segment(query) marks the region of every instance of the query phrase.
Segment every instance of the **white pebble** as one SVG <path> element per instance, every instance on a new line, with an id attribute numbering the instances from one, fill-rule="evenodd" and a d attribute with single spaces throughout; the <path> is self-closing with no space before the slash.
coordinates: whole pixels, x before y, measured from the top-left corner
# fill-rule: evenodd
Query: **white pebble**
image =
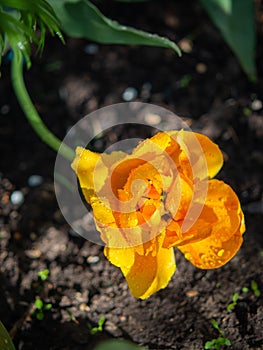
<path id="1" fill-rule="evenodd" d="M 11 194 L 10 199 L 11 203 L 14 205 L 21 205 L 24 201 L 24 196 L 22 192 L 17 190 L 18 191 L 15 191 Z"/>
<path id="2" fill-rule="evenodd" d="M 85 46 L 84 51 L 86 53 L 91 55 L 95 55 L 98 52 L 99 48 L 97 44 L 89 44 Z"/>
<path id="3" fill-rule="evenodd" d="M 134 100 L 137 96 L 138 94 L 137 90 L 133 87 L 130 87 L 126 88 L 122 95 L 122 99 L 127 102 Z"/>
<path id="4" fill-rule="evenodd" d="M 98 263 L 100 259 L 99 258 L 98 256 L 90 256 L 87 258 L 87 262 L 90 264 L 94 264 Z"/>
<path id="5" fill-rule="evenodd" d="M 257 99 L 255 100 L 251 103 L 251 106 L 252 110 L 257 111 L 261 109 L 262 107 L 262 101 L 261 101 Z"/>
<path id="6" fill-rule="evenodd" d="M 43 177 L 39 175 L 31 175 L 28 179 L 28 185 L 31 187 L 36 187 L 42 184 L 43 182 Z"/>
<path id="7" fill-rule="evenodd" d="M 149 113 L 145 115 L 145 121 L 149 124 L 154 125 L 158 125 L 161 121 L 161 117 L 159 115 L 151 113 Z"/>

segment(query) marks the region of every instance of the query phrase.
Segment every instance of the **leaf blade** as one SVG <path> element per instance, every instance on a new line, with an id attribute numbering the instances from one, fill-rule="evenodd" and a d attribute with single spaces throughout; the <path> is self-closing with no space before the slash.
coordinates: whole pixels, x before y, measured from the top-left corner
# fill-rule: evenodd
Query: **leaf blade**
<path id="1" fill-rule="evenodd" d="M 256 79 L 255 53 L 256 41 L 255 14 L 254 1 L 248 0 L 199 0 L 216 26 L 221 31 L 222 35 L 230 48 L 236 56 L 243 70 L 252 81 Z"/>
<path id="2" fill-rule="evenodd" d="M 79 0 L 47 0 L 54 9 L 62 24 L 62 27 L 67 35 L 74 37 L 79 37 L 84 38 L 105 44 L 120 44 L 143 45 L 164 47 L 172 49 L 180 56 L 181 52 L 177 45 L 167 38 L 152 34 L 127 26 L 122 25 L 108 18 L 101 13 L 98 8 L 89 1 Z"/>

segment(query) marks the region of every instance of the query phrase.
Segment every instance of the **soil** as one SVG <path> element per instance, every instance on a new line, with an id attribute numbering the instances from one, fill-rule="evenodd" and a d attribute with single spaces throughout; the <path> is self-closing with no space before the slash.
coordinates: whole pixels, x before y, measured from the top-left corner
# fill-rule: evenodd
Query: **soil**
<path id="1" fill-rule="evenodd" d="M 249 82 L 230 50 L 196 0 L 186 1 L 157 1 L 130 5 L 110 2 L 102 7 L 104 13 L 126 24 L 165 35 L 179 43 L 187 52 L 180 59 L 169 49 L 115 45 L 97 45 L 93 53 L 86 53 L 88 41 L 68 38 L 65 47 L 55 38 L 48 37 L 42 58 L 34 57 L 32 68 L 24 75 L 31 96 L 45 123 L 58 137 L 63 138 L 68 128 L 84 116 L 100 107 L 123 101 L 122 94 L 127 87 L 134 87 L 138 93 L 137 100 L 163 106 L 185 118 L 192 129 L 210 136 L 224 152 L 225 164 L 218 177 L 231 185 L 237 193 L 245 213 L 247 228 L 242 246 L 236 257 L 223 267 L 215 270 L 199 270 L 186 261 L 180 252 L 176 250 L 177 270 L 167 288 L 142 301 L 132 297 L 120 270 L 108 262 L 103 254 L 103 248 L 75 234 L 62 217 L 55 197 L 53 185 L 53 172 L 56 154 L 43 143 L 33 131 L 21 112 L 11 87 L 8 61 L 3 65 L 0 89 L 0 138 L 1 160 L 0 195 L 1 224 L 0 251 L 0 291 L 1 297 L 0 318 L 12 336 L 17 350 L 63 349 L 90 350 L 103 340 L 111 338 L 123 338 L 150 349 L 203 349 L 207 341 L 217 338 L 220 334 L 211 324 L 212 319 L 216 320 L 225 337 L 230 340 L 233 349 L 263 349 L 263 304 L 262 299 L 263 289 L 262 180 L 262 164 L 263 108 L 263 52 L 262 9 L 258 1 L 258 41 L 257 52 L 258 82 Z M 37 297 L 53 307 L 45 311 L 43 320 L 38 319 L 33 307 Z M 22 191 L 25 201 L 19 205 L 12 204 L 10 197 L 14 190 Z M 28 185 L 28 177 L 35 174 L 42 176 L 44 182 L 34 187 Z M 93 335 L 90 331 L 103 316 L 106 320 L 102 330 Z M 38 272 L 48 268 L 51 275 L 43 282 L 38 276 Z M 236 305 L 228 312 L 227 307 L 232 301 L 234 293 L 239 293 Z M 257 286 L 262 296 L 252 289 Z"/>

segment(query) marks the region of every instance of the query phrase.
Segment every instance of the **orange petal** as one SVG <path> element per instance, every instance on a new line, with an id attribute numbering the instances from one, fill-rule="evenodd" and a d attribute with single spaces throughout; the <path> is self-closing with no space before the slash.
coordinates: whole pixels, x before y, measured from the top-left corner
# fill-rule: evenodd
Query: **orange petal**
<path id="1" fill-rule="evenodd" d="M 231 187 L 221 181 L 215 180 L 210 180 L 209 184 L 206 202 L 200 216 L 196 222 L 185 235 L 185 239 L 178 246 L 188 260 L 196 266 L 205 269 L 217 268 L 222 266 L 228 262 L 238 251 L 243 241 L 242 234 L 245 228 L 244 223 L 244 217 L 237 197 Z"/>
<path id="2" fill-rule="evenodd" d="M 223 157 L 222 153 L 217 145 L 213 142 L 206 136 L 201 134 L 195 133 L 195 135 L 197 138 L 202 148 L 206 159 L 208 170 L 208 174 L 210 178 L 212 178 L 218 173 L 221 168 L 223 164 Z"/>
<path id="3" fill-rule="evenodd" d="M 213 142 L 206 136 L 201 134 L 183 130 L 178 131 L 169 131 L 168 134 L 179 144 L 182 151 L 179 156 L 179 162 L 184 170 L 185 174 L 190 173 L 190 169 L 187 168 L 190 166 L 192 175 L 193 173 L 193 179 L 198 178 L 202 180 L 208 177 L 213 178 L 218 172 L 221 168 L 223 164 L 223 156 L 218 146 Z"/>

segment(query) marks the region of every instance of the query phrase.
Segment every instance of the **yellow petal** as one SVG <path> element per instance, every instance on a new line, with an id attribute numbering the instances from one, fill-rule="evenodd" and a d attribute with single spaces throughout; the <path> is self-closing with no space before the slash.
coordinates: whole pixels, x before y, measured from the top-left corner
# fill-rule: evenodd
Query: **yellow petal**
<path id="1" fill-rule="evenodd" d="M 133 266 L 129 267 L 125 266 L 121 266 L 122 271 L 127 281 L 130 290 L 133 296 L 138 298 L 145 299 L 149 297 L 154 293 L 161 289 L 166 287 L 174 273 L 176 267 L 175 262 L 173 248 L 166 249 L 161 247 L 156 256 L 149 254 L 146 256 L 135 253 Z"/>
<path id="2" fill-rule="evenodd" d="M 135 255 L 135 251 L 134 247 L 126 248 L 117 248 L 107 247 L 107 245 L 104 249 L 104 254 L 109 261 L 113 264 L 118 267 L 122 267 L 128 269 L 134 264 Z"/>
<path id="3" fill-rule="evenodd" d="M 71 165 L 72 168 L 75 172 L 78 177 L 80 185 L 81 188 L 85 188 L 86 190 L 86 197 L 85 195 L 86 200 L 90 203 L 90 196 L 95 193 L 94 192 L 94 169 L 97 163 L 100 158 L 100 154 L 93 152 L 92 152 L 81 147 L 77 147 L 76 152 L 76 156 Z"/>
<path id="4" fill-rule="evenodd" d="M 185 239 L 177 247 L 184 253 L 186 258 L 197 267 L 205 269 L 217 268 L 222 266 L 228 262 L 238 251 L 243 241 L 242 235 L 245 229 L 244 222 L 244 218 L 238 198 L 230 186 L 221 181 L 215 180 L 210 180 L 209 184 L 206 202 L 201 213 L 199 218 L 186 235 Z M 192 237 L 187 236 L 191 233 Z"/>
<path id="5" fill-rule="evenodd" d="M 110 207 L 107 202 L 107 199 L 103 198 L 105 199 L 102 201 L 95 196 L 90 198 L 90 203 L 91 205 L 93 210 L 94 218 L 98 227 L 99 226 L 100 227 L 105 225 L 116 226 L 116 220 L 114 214 L 110 208 Z"/>

